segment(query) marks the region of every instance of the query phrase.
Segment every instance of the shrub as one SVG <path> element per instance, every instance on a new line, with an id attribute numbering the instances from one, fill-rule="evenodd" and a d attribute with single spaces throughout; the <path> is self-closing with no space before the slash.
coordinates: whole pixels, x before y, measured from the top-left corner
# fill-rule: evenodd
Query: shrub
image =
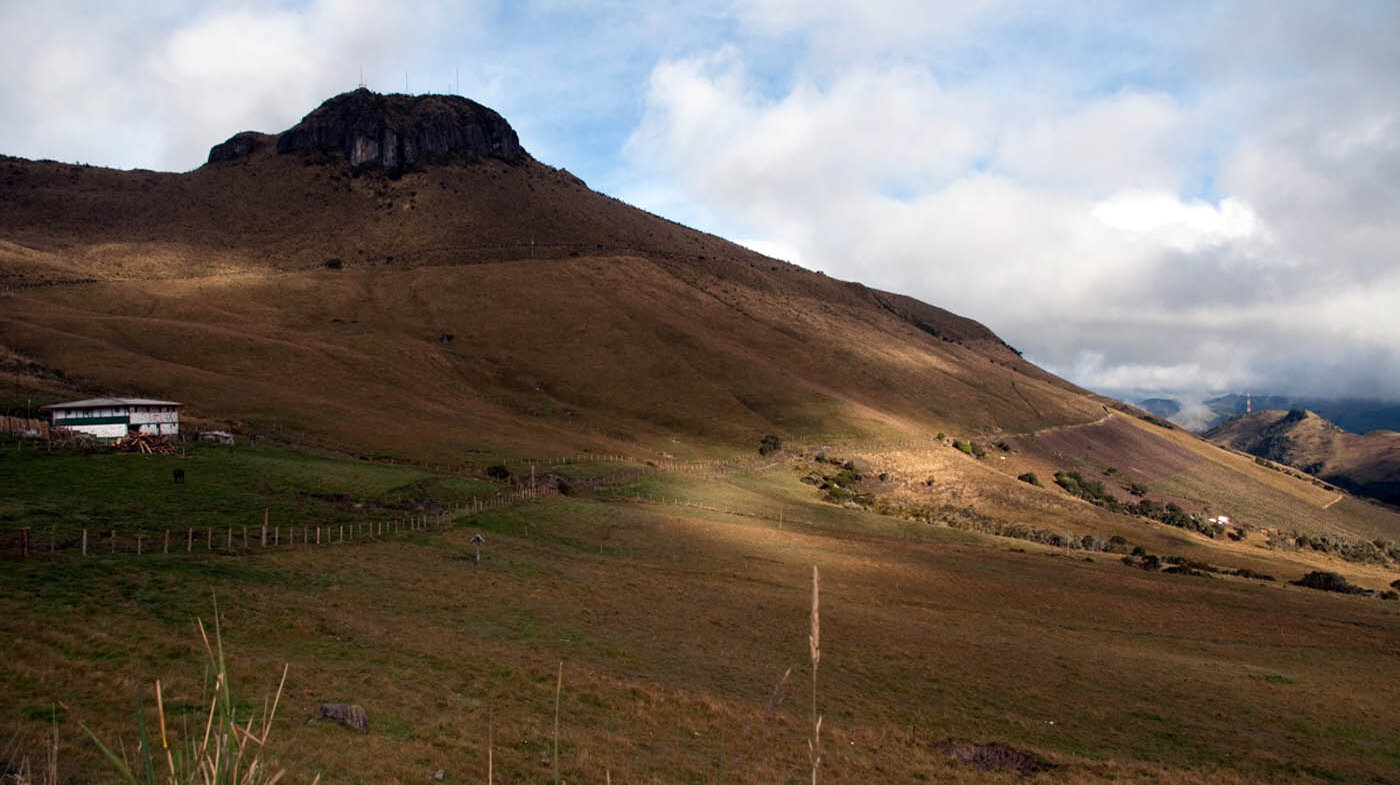
<path id="1" fill-rule="evenodd" d="M 973 455 L 973 450 L 971 445 L 960 440 L 954 439 L 952 446 L 968 455 Z"/>
<path id="2" fill-rule="evenodd" d="M 1035 473 L 1031 472 L 1027 472 L 1018 476 L 1018 480 L 1038 487 L 1042 487 L 1042 484 Z"/>
<path id="3" fill-rule="evenodd" d="M 510 479 L 511 473 L 506 466 L 500 464 L 491 466 L 486 469 L 487 476 L 493 479 L 502 480 Z"/>
<path id="4" fill-rule="evenodd" d="M 1393 601 L 1400 600 L 1400 591 L 1391 590 L 1383 592 L 1379 595 L 1381 599 Z"/>
<path id="5" fill-rule="evenodd" d="M 1160 569 L 1161 563 L 1159 557 L 1144 552 L 1140 554 L 1136 553 L 1125 556 L 1120 560 L 1126 565 L 1138 567 L 1147 571 L 1156 571 Z"/>
<path id="6" fill-rule="evenodd" d="M 1275 577 L 1269 574 L 1261 573 L 1245 568 L 1236 569 L 1233 574 L 1243 578 L 1267 581 L 1276 581 Z"/>
<path id="7" fill-rule="evenodd" d="M 985 457 L 986 453 L 985 449 L 979 443 L 971 443 L 971 453 L 978 459 Z"/>
<path id="8" fill-rule="evenodd" d="M 1390 586 L 1395 589 L 1400 590 L 1400 579 L 1390 582 Z"/>
<path id="9" fill-rule="evenodd" d="M 1195 569 L 1185 565 L 1174 565 L 1162 571 L 1168 574 L 1175 574 L 1186 575 L 1196 577 L 1208 577 L 1207 573 Z"/>
<path id="10" fill-rule="evenodd" d="M 766 456 L 782 449 L 782 443 L 780 438 L 772 434 L 764 436 L 761 440 L 758 453 L 762 456 Z"/>
<path id="11" fill-rule="evenodd" d="M 1343 576 L 1335 572 L 1321 571 L 1313 571 L 1308 573 L 1300 579 L 1291 583 L 1313 589 L 1349 594 L 1362 594 L 1364 590 L 1352 584 Z"/>
<path id="12" fill-rule="evenodd" d="M 327 269 L 334 270 L 339 270 L 343 268 L 343 261 L 338 258 L 330 258 L 325 261 L 324 265 Z"/>
<path id="13" fill-rule="evenodd" d="M 1148 488 L 1145 486 L 1137 482 L 1130 482 L 1127 487 L 1130 494 L 1134 496 L 1141 497 L 1145 496 L 1148 492 Z"/>

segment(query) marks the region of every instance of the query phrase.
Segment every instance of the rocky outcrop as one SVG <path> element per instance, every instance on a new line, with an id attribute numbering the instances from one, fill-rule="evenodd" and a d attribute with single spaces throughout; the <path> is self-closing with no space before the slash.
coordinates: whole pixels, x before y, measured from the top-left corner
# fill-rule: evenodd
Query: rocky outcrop
<path id="1" fill-rule="evenodd" d="M 369 729 L 369 721 L 366 712 L 362 706 L 356 704 L 334 703 L 322 703 L 320 707 L 321 718 L 337 722 L 362 733 L 367 733 Z"/>
<path id="2" fill-rule="evenodd" d="M 425 163 L 465 160 L 497 159 L 512 163 L 524 162 L 528 157 L 510 124 L 495 111 L 463 97 L 443 95 L 380 95 L 363 88 L 330 98 L 277 139 L 278 154 L 318 152 L 342 154 L 352 167 L 381 166 L 390 170 L 401 170 Z"/>
<path id="3" fill-rule="evenodd" d="M 245 159 L 255 151 L 265 146 L 272 139 L 267 134 L 245 131 L 234 135 L 224 142 L 211 148 L 208 158 L 208 163 L 214 163 L 234 161 Z"/>

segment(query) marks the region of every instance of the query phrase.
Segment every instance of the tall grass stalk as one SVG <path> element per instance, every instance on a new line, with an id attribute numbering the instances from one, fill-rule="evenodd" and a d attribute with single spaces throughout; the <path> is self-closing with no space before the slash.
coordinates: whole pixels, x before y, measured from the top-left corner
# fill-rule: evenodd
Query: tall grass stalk
<path id="1" fill-rule="evenodd" d="M 810 658 L 812 670 L 812 683 L 811 704 L 813 723 L 812 737 L 809 741 L 809 758 L 811 765 L 811 777 L 812 785 L 818 785 L 821 758 L 820 734 L 822 719 L 817 710 L 817 696 L 818 672 L 821 655 L 820 642 L 820 610 L 819 593 L 820 581 L 818 568 L 814 564 L 812 572 L 812 591 L 809 642 Z"/>
<path id="2" fill-rule="evenodd" d="M 287 773 L 263 756 L 286 680 L 289 666 L 284 666 L 279 684 L 270 704 L 265 700 L 261 715 L 244 719 L 236 711 L 223 649 L 220 625 L 216 606 L 212 642 L 202 621 L 197 622 L 207 659 L 206 684 L 211 690 L 202 736 L 186 733 L 184 738 L 173 743 L 166 719 L 162 687 L 159 681 L 154 684 L 159 736 L 152 740 L 146 726 L 144 710 L 138 713 L 138 755 L 135 767 L 128 758 L 124 744 L 118 743 L 119 753 L 103 742 L 84 724 L 79 724 L 110 762 L 122 781 L 134 785 L 274 785 Z M 156 743 L 162 760 L 157 763 Z"/>
<path id="3" fill-rule="evenodd" d="M 560 784 L 559 749 L 559 730 L 560 700 L 562 689 L 562 670 L 563 662 L 560 660 L 556 688 L 553 739 L 553 769 L 555 785 Z"/>

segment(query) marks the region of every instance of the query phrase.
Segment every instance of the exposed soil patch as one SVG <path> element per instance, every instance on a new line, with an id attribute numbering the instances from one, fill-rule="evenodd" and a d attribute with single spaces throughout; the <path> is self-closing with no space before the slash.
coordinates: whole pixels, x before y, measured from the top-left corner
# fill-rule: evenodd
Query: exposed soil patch
<path id="1" fill-rule="evenodd" d="M 1028 777 L 1038 773 L 1055 769 L 1057 765 L 1044 760 L 1032 754 L 1001 744 L 979 744 L 962 740 L 949 740 L 935 746 L 940 752 L 964 764 L 986 771 L 1009 770 Z"/>

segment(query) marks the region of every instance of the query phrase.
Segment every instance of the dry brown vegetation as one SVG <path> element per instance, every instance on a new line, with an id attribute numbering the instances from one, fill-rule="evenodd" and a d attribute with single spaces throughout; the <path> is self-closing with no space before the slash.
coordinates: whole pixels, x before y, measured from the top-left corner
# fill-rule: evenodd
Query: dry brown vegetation
<path id="1" fill-rule="evenodd" d="M 560 757 L 564 781 L 669 782 L 775 782 L 808 780 L 812 715 L 801 683 L 809 676 L 812 563 L 821 569 L 821 769 L 824 781 L 984 781 L 988 774 L 954 764 L 939 750 L 947 738 L 1006 744 L 1059 765 L 1069 781 L 1278 782 L 1394 776 L 1400 699 L 1390 674 L 1400 622 L 1392 604 L 1286 586 L 1157 575 L 1032 547 L 1021 553 L 992 540 L 924 525 L 887 523 L 866 513 L 792 507 L 786 524 L 666 507 L 561 500 L 481 517 L 451 535 L 327 552 L 288 552 L 235 562 L 152 559 L 140 567 L 107 563 L 25 565 L 6 598 L 0 630 L 11 643 L 0 674 L 0 704 L 35 708 L 32 722 L 5 721 L 5 732 L 41 733 L 41 709 L 57 699 L 106 739 L 124 731 L 137 694 L 162 677 L 167 709 L 199 703 L 191 618 L 202 611 L 211 585 L 221 597 L 234 682 L 245 695 L 274 690 L 283 661 L 291 664 L 270 760 L 304 781 L 319 770 L 327 781 L 419 781 L 442 767 L 454 781 L 484 781 L 489 722 L 497 781 L 546 781 L 551 771 L 552 711 L 559 661 L 568 664 L 562 692 Z M 373 731 L 366 737 L 313 721 L 319 701 L 357 701 L 369 709 Z M 67 771 L 100 771 L 95 751 L 65 731 L 62 753 Z M 487 558 L 478 566 L 457 559 L 478 529 L 488 536 Z M 794 676 L 774 699 L 774 687 L 790 667 Z"/>

